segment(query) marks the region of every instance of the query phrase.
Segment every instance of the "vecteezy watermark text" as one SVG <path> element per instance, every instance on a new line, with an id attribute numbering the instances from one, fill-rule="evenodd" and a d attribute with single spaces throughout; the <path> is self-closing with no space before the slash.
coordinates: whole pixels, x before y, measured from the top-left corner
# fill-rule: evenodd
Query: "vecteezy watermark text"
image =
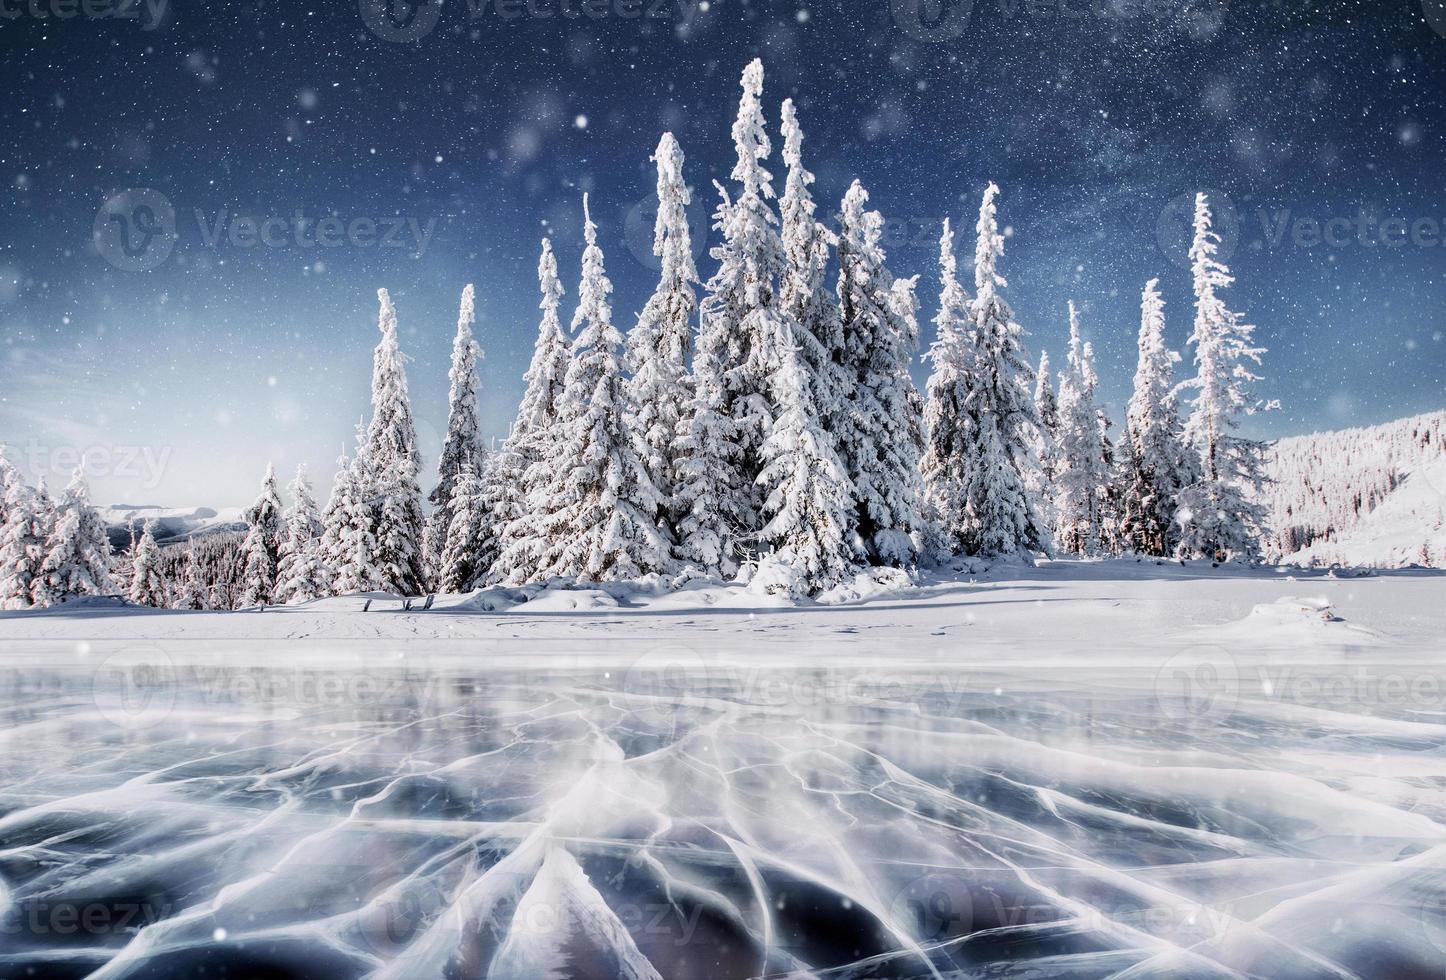
<path id="1" fill-rule="evenodd" d="M 1446 244 L 1442 221 L 1433 217 L 1375 216 L 1362 209 L 1350 217 L 1340 215 L 1327 217 L 1294 214 L 1290 209 L 1265 210 L 1259 208 L 1257 215 L 1263 239 L 1268 248 L 1274 250 L 1285 244 L 1307 249 L 1320 247 L 1341 248 L 1356 246 L 1367 248 L 1439 248 Z"/>
<path id="2" fill-rule="evenodd" d="M 78 18 L 93 21 L 135 21 L 143 31 L 153 31 L 164 22 L 170 0 L 0 0 L 0 20 L 17 21 L 23 19 L 48 22 L 54 20 L 66 21 Z"/>
<path id="3" fill-rule="evenodd" d="M 291 216 L 273 216 L 262 218 L 195 209 L 194 216 L 201 238 L 209 248 L 218 248 L 224 243 L 239 248 L 266 247 L 270 248 L 413 247 L 418 258 L 424 254 L 435 231 L 437 221 L 435 217 L 422 220 L 411 216 L 367 217 L 310 217 L 298 212 Z"/>
<path id="4" fill-rule="evenodd" d="M 1079 24 L 1089 20 L 1139 24 L 1141 29 L 1156 30 L 1163 26 L 1179 25 L 1193 34 L 1211 33 L 1218 28 L 1228 10 L 1230 0 L 987 0 L 893 0 L 889 0 L 890 12 L 895 25 L 910 38 L 930 43 L 941 43 L 962 37 L 976 18 L 1004 24 L 1019 21 L 1038 23 Z"/>
<path id="5" fill-rule="evenodd" d="M 679 11 L 690 12 L 697 0 L 465 0 L 466 19 L 473 24 L 490 16 L 506 22 L 527 20 L 569 23 L 610 20 L 635 21 L 657 21 L 673 19 Z M 443 6 L 441 0 L 358 0 L 358 9 L 363 21 L 372 34 L 384 41 L 396 43 L 413 43 L 421 41 L 434 31 L 441 21 Z"/>
<path id="6" fill-rule="evenodd" d="M 138 489 L 149 490 L 158 486 L 171 457 L 173 446 L 115 445 L 52 445 L 30 438 L 25 444 L 7 446 L 5 453 L 24 470 L 38 475 L 67 477 L 80 468 L 89 478 L 110 478 L 135 481 Z"/>
<path id="7" fill-rule="evenodd" d="M 95 901 L 82 903 L 33 899 L 16 902 L 0 914 L 0 936 L 98 936 L 134 933 L 167 917 L 171 907 L 169 903 L 158 905 L 142 901 Z"/>
<path id="8" fill-rule="evenodd" d="M 352 248 L 407 249 L 413 258 L 423 258 L 437 229 L 438 219 L 403 215 L 372 216 L 308 215 L 298 208 L 289 214 L 255 215 L 195 208 L 188 215 L 195 223 L 196 240 L 209 249 L 293 248 L 302 250 Z M 124 271 L 146 271 L 158 267 L 170 257 L 181 237 L 182 220 L 167 196 L 151 188 L 131 188 L 110 196 L 97 212 L 92 228 L 92 241 L 98 253 L 111 265 Z"/>

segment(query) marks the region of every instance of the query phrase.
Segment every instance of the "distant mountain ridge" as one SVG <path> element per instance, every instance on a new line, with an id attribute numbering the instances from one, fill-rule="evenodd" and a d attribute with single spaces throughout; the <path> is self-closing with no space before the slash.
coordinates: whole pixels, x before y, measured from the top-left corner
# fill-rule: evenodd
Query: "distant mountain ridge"
<path id="1" fill-rule="evenodd" d="M 1273 482 L 1263 493 L 1271 514 L 1271 555 L 1291 563 L 1335 563 L 1395 567 L 1416 564 L 1446 567 L 1446 530 L 1442 530 L 1446 506 L 1446 410 L 1408 417 L 1389 423 L 1281 439 L 1271 445 L 1266 469 Z"/>
<path id="2" fill-rule="evenodd" d="M 132 529 L 138 534 L 146 520 L 156 521 L 154 534 L 159 544 L 179 543 L 197 535 L 230 531 L 246 531 L 244 508 L 163 508 L 151 505 L 115 504 L 99 508 L 100 514 L 107 525 L 109 538 L 113 546 L 123 550 L 129 547 Z"/>

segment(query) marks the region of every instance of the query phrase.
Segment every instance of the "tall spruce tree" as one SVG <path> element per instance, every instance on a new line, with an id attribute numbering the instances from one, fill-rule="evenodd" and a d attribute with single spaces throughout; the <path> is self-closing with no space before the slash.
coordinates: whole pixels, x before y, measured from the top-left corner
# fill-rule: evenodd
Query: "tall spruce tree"
<path id="1" fill-rule="evenodd" d="M 678 426 L 675 453 L 678 482 L 676 490 L 677 534 L 675 556 L 689 568 L 730 578 L 737 572 L 744 545 L 743 540 L 752 530 L 754 492 L 745 473 L 744 455 L 731 412 L 730 375 L 733 339 L 728 319 L 722 316 L 702 316 L 689 384 L 691 399 Z M 717 213 L 720 223 L 730 207 L 725 191 L 723 204 Z"/>
<path id="2" fill-rule="evenodd" d="M 628 423 L 644 447 L 644 464 L 661 500 L 655 520 L 671 539 L 678 519 L 677 485 L 679 481 L 676 436 L 683 410 L 690 398 L 687 368 L 692 342 L 692 317 L 697 309 L 696 286 L 699 278 L 693 261 L 686 210 L 692 199 L 682 176 L 683 155 L 672 133 L 663 133 L 652 159 L 657 167 L 656 190 L 659 202 L 654 232 L 653 253 L 661 258 L 661 275 L 656 288 L 627 339 L 627 363 L 633 373 L 628 383 Z"/>
<path id="3" fill-rule="evenodd" d="M 344 552 L 343 540 L 351 491 L 351 464 L 345 445 L 337 460 L 337 468 L 327 503 L 321 514 L 321 534 L 318 549 L 326 584 L 326 594 L 337 594 L 333 587 L 337 569 L 349 559 Z"/>
<path id="4" fill-rule="evenodd" d="M 925 388 L 926 396 L 924 413 L 925 451 L 920 464 L 930 519 L 939 534 L 941 550 L 951 553 L 963 550 L 969 522 L 966 490 L 968 469 L 973 450 L 972 427 L 967 414 L 975 371 L 976 354 L 969 297 L 958 279 L 950 221 L 945 217 L 939 245 L 941 287 L 938 312 L 935 317 L 936 338 L 924 356 L 931 369 Z"/>
<path id="5" fill-rule="evenodd" d="M 452 517 L 440 562 L 437 588 L 440 592 L 459 593 L 471 591 L 488 569 L 488 539 L 491 535 L 490 515 L 482 496 L 482 483 L 472 464 L 467 464 L 458 475 L 452 499 Z"/>
<path id="6" fill-rule="evenodd" d="M 21 482 L 21 478 L 18 472 L 5 455 L 6 447 L 4 443 L 0 443 L 0 526 L 3 526 L 7 519 L 9 505 L 6 501 L 9 491 L 13 484 Z"/>
<path id="7" fill-rule="evenodd" d="M 146 520 L 143 525 L 142 533 L 133 550 L 132 569 L 127 597 L 134 604 L 166 609 L 170 602 L 170 588 L 162 566 L 160 550 L 154 536 L 154 520 Z"/>
<path id="8" fill-rule="evenodd" d="M 1034 395 L 1036 410 L 1039 420 L 1038 433 L 1034 446 L 1038 466 L 1031 473 L 1026 482 L 1038 515 L 1046 528 L 1052 529 L 1054 524 L 1054 508 L 1053 503 L 1054 487 L 1059 467 L 1058 431 L 1059 427 L 1059 411 L 1048 354 L 1042 350 L 1036 374 L 1036 383 Z"/>
<path id="9" fill-rule="evenodd" d="M 1100 418 L 1095 402 L 1097 379 L 1093 366 L 1092 347 L 1081 339 L 1077 309 L 1072 300 L 1069 304 L 1070 345 L 1066 371 L 1061 373 L 1059 392 L 1059 469 L 1056 482 L 1056 539 L 1062 551 L 1085 556 L 1097 555 L 1101 549 L 1104 515 L 1104 497 L 1109 478 L 1103 451 Z"/>
<path id="10" fill-rule="evenodd" d="M 45 558 L 48 532 L 38 496 L 11 467 L 4 473 L 4 522 L 0 526 L 0 609 L 24 609 L 32 605 L 32 592 Z"/>
<path id="11" fill-rule="evenodd" d="M 550 452 L 559 435 L 559 409 L 571 354 L 558 314 L 563 289 L 549 239 L 542 240 L 538 271 L 542 316 L 529 368 L 525 374 L 526 388 L 509 436 L 483 473 L 483 497 L 492 524 L 499 529 L 499 555 L 486 575 L 489 579 L 520 584 L 536 577 L 545 545 L 541 511 L 549 485 L 553 482 Z"/>
<path id="12" fill-rule="evenodd" d="M 282 604 L 295 604 L 310 601 L 326 594 L 328 583 L 327 569 L 321 553 L 322 523 L 317 514 L 317 507 L 304 466 L 298 466 L 295 476 L 288 488 L 292 503 L 285 513 L 285 528 L 279 554 L 276 585 L 272 601 Z"/>
<path id="13" fill-rule="evenodd" d="M 345 481 L 339 483 L 333 498 L 337 505 L 334 559 L 330 564 L 332 594 L 342 595 L 361 592 L 386 591 L 392 586 L 379 556 L 380 547 L 375 530 L 379 524 L 377 514 L 380 498 L 375 492 L 377 480 L 369 455 L 360 449 L 348 465 Z M 358 438 L 360 443 L 363 434 L 359 427 Z"/>
<path id="14" fill-rule="evenodd" d="M 1195 351 L 1196 376 L 1181 386 L 1196 391 L 1191 411 L 1185 426 L 1185 437 L 1200 459 L 1200 477 L 1181 494 L 1177 517 L 1181 537 L 1176 549 L 1182 557 L 1200 557 L 1218 560 L 1259 561 L 1265 530 L 1265 509 L 1250 496 L 1264 484 L 1262 443 L 1235 435 L 1242 414 L 1251 414 L 1259 408 L 1249 388 L 1259 377 L 1250 370 L 1266 350 L 1253 344 L 1253 327 L 1226 306 L 1217 293 L 1235 282 L 1226 265 L 1217 258 L 1220 237 L 1214 232 L 1208 198 L 1201 192 L 1196 199 L 1191 256 L 1196 312 L 1190 343 Z"/>
<path id="15" fill-rule="evenodd" d="M 452 487 L 464 466 L 470 465 L 475 473 L 481 471 L 485 459 L 481 436 L 478 363 L 482 356 L 481 348 L 474 337 L 472 327 L 475 322 L 475 293 L 473 284 L 467 284 L 462 294 L 449 374 L 450 388 L 447 432 L 438 461 L 438 480 L 429 497 L 433 510 L 426 526 L 425 552 L 429 569 L 434 577 L 440 570 L 441 551 L 445 546 L 452 515 L 451 503 Z"/>
<path id="16" fill-rule="evenodd" d="M 248 530 L 242 549 L 245 556 L 243 606 L 255 606 L 270 603 L 276 585 L 277 569 L 283 534 L 283 508 L 277 489 L 274 466 L 268 464 L 260 495 L 246 514 Z"/>
<path id="17" fill-rule="evenodd" d="M 709 280 L 701 306 L 700 355 L 712 359 L 716 352 L 702 348 L 720 338 L 726 341 L 722 353 L 722 413 L 731 422 L 727 429 L 715 427 L 712 436 L 727 439 L 732 445 L 714 450 L 716 455 L 733 459 L 737 467 L 721 466 L 715 478 L 737 479 L 723 494 L 713 494 L 722 513 L 705 523 L 713 525 L 704 533 L 719 536 L 719 525 L 732 523 L 746 534 L 758 527 L 759 496 L 755 482 L 763 464 L 762 446 L 772 426 L 769 380 L 778 361 L 774 346 L 779 315 L 777 287 L 785 266 L 777 218 L 770 203 L 774 196 L 771 176 L 763 164 L 771 152 L 761 104 L 763 65 L 757 58 L 746 67 L 741 78 L 742 94 L 732 132 L 737 158 L 731 175 L 737 186 L 737 197 L 731 200 L 721 187 L 722 202 L 716 214 L 716 226 L 724 241 L 710 253 L 720 266 Z M 709 497 L 708 489 L 696 486 L 683 489 L 683 503 L 695 517 L 700 501 Z M 710 548 L 700 542 L 698 547 L 684 546 L 685 559 Z M 685 535 L 699 533 L 688 520 Z"/>
<path id="18" fill-rule="evenodd" d="M 766 465 L 758 480 L 764 492 L 763 512 L 767 519 L 759 537 L 774 549 L 769 560 L 782 566 L 789 593 L 809 596 L 834 586 L 846 578 L 856 564 L 856 550 L 850 540 L 855 505 L 852 484 L 835 450 L 833 437 L 823 427 L 817 403 L 816 376 L 808 369 L 789 322 L 780 320 L 778 328 L 783 334 L 776 341 L 782 359 L 772 378 L 772 399 L 778 415 L 764 449 Z"/>
<path id="19" fill-rule="evenodd" d="M 89 491 L 82 472 L 78 467 L 55 509 L 49 528 L 41 571 L 32 588 L 32 599 L 36 605 L 49 606 L 78 597 L 110 595 L 116 586 L 111 571 L 111 549 L 104 523 L 89 501 Z"/>
<path id="20" fill-rule="evenodd" d="M 1123 472 L 1110 431 L 1114 425 L 1104 405 L 1099 404 L 1097 399 L 1096 410 L 1098 427 L 1105 478 L 1101 498 L 1101 543 L 1104 554 L 1117 555 L 1123 552 L 1126 546 L 1123 534 Z M 1093 364 L 1093 348 L 1086 344 Z"/>
<path id="21" fill-rule="evenodd" d="M 1164 301 L 1155 278 L 1147 282 L 1142 296 L 1137 363 L 1122 449 L 1121 533 L 1123 546 L 1140 554 L 1162 557 L 1172 555 L 1179 534 L 1174 519 L 1179 493 L 1195 479 L 1193 462 L 1184 444 L 1183 431 L 1175 400 L 1173 366 L 1181 357 L 1166 346 Z"/>
<path id="22" fill-rule="evenodd" d="M 197 554 L 194 539 L 188 544 L 187 557 L 183 581 L 174 599 L 174 607 L 183 610 L 202 611 L 212 608 L 212 590 L 206 579 L 204 569 Z"/>
<path id="23" fill-rule="evenodd" d="M 375 551 L 371 562 L 380 574 L 379 588 L 405 595 L 415 595 L 424 589 L 425 579 L 422 546 L 424 522 L 418 480 L 421 464 L 409 396 L 405 365 L 406 359 L 400 349 L 396 311 L 386 289 L 378 289 L 380 340 L 374 354 L 372 401 L 373 414 L 363 449 L 358 452 L 358 459 L 365 457 L 372 481 Z"/>
<path id="24" fill-rule="evenodd" d="M 785 264 L 779 287 L 779 306 L 783 320 L 791 324 L 790 343 L 798 349 L 816 410 L 819 424 L 832 433 L 847 390 L 840 373 L 843 342 L 838 306 L 825 281 L 831 250 L 836 244 L 835 236 L 815 218 L 816 206 L 809 188 L 816 178 L 802 165 L 802 133 L 791 98 L 782 103 L 783 160 L 787 168 L 784 192 L 780 200 L 781 239 Z M 776 402 L 776 374 L 771 383 Z"/>
<path id="25" fill-rule="evenodd" d="M 854 525 L 869 561 L 899 566 L 914 560 L 912 535 L 922 529 L 919 470 L 922 435 L 920 398 L 907 368 L 918 339 L 910 279 L 902 291 L 887 268 L 881 243 L 883 220 L 878 211 L 864 211 L 869 195 L 856 180 L 844 197 L 840 215 L 838 297 L 842 338 L 841 377 L 849 393 L 837 432 L 839 452 L 857 500 Z"/>
<path id="26" fill-rule="evenodd" d="M 540 571 L 545 575 L 570 576 L 586 582 L 626 579 L 668 569 L 669 545 L 654 519 L 662 500 L 644 465 L 642 448 L 625 421 L 627 409 L 623 375 L 623 338 L 612 323 L 608 297 L 612 290 L 584 194 L 585 242 L 578 306 L 572 323 L 576 339 L 560 404 L 560 430 L 549 459 L 553 478 L 542 500 L 542 528 L 545 542 Z"/>
<path id="27" fill-rule="evenodd" d="M 1004 250 L 1004 239 L 998 229 L 996 200 L 1000 189 L 991 182 L 984 193 L 976 227 L 975 296 L 971 311 L 974 358 L 965 408 L 971 444 L 965 462 L 966 521 L 961 537 L 964 550 L 977 555 L 1005 555 L 1046 548 L 1044 523 L 1034 509 L 1027 487 L 1029 473 L 1037 465 L 1032 448 L 1040 427 L 1031 388 L 1033 374 L 1023 342 L 1024 332 L 1001 293 L 1008 284 L 997 269 Z"/>
<path id="28" fill-rule="evenodd" d="M 59 503 L 50 493 L 44 475 L 37 477 L 33 500 L 34 504 L 35 527 L 41 541 L 41 549 L 40 560 L 42 564 L 48 552 L 50 537 L 54 531 L 59 515 Z M 38 576 L 32 586 L 32 597 L 40 581 Z"/>

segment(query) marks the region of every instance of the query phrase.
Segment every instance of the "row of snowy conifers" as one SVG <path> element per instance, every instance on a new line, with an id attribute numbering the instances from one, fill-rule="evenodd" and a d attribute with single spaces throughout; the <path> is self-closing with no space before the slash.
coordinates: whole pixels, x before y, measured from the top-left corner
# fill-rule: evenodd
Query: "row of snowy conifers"
<path id="1" fill-rule="evenodd" d="M 1071 305 L 1071 347 L 1056 395 L 1045 358 L 1036 376 L 1003 291 L 994 184 L 986 189 L 977 224 L 973 297 L 958 280 L 948 223 L 941 238 L 941 293 L 923 398 L 908 373 L 918 336 L 914 280 L 893 277 L 880 244 L 883 222 L 856 181 L 843 199 L 836 233 L 817 220 L 792 101 L 781 106 L 785 187 L 776 213 L 761 100 L 763 69 L 757 60 L 743 72 L 732 193 L 719 185 L 717 268 L 699 301 L 687 223 L 682 151 L 670 133 L 658 144 L 655 252 L 661 259 L 661 280 L 626 340 L 613 324 L 604 259 L 583 197 L 585 248 L 570 341 L 558 317 L 563 290 L 549 242 L 541 243 L 541 325 L 517 418 L 501 450 L 487 454 L 480 439 L 472 286 L 464 290 L 453 353 L 448 431 L 427 518 L 421 504 L 420 465 L 395 312 L 386 290 L 379 291 L 381 341 L 374 354 L 373 417 L 338 472 L 329 502 L 319 515 L 301 472 L 284 513 L 271 471 L 247 520 L 244 603 L 303 601 L 319 595 L 384 590 L 406 594 L 567 577 L 584 581 L 749 573 L 770 590 L 806 595 L 834 586 L 866 564 L 904 565 L 961 552 L 989 556 L 1058 549 L 1077 554 L 1116 552 L 1255 560 L 1263 514 L 1246 492 L 1259 480 L 1260 446 L 1233 434 L 1239 414 L 1251 409 L 1252 330 L 1217 295 L 1234 280 L 1219 259 L 1207 200 L 1197 197 L 1193 244 L 1195 377 L 1188 421 L 1180 421 L 1160 295 L 1153 280 L 1144 290 L 1138 368 L 1124 437 L 1116 448 L 1096 399 L 1093 357 Z M 168 592 L 148 532 L 134 550 L 131 596 L 158 605 Z M 55 589 L 42 582 L 77 552 L 57 523 L 30 592 L 36 602 L 54 601 Z M 178 592 L 183 605 L 202 601 L 194 565 Z M 61 505 L 69 515 L 84 495 L 76 490 Z"/>

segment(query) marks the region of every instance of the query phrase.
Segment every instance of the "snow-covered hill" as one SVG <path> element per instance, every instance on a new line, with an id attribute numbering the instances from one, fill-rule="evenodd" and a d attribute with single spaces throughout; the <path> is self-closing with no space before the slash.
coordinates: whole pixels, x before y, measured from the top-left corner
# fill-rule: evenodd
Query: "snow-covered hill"
<path id="1" fill-rule="evenodd" d="M 1395 567 L 1413 564 L 1446 566 L 1446 529 L 1442 529 L 1446 503 L 1446 417 L 1446 411 L 1415 416 L 1380 425 L 1283 439 L 1273 444 L 1267 470 L 1273 482 L 1265 494 L 1271 512 L 1272 554 L 1292 563 L 1335 563 Z"/>

